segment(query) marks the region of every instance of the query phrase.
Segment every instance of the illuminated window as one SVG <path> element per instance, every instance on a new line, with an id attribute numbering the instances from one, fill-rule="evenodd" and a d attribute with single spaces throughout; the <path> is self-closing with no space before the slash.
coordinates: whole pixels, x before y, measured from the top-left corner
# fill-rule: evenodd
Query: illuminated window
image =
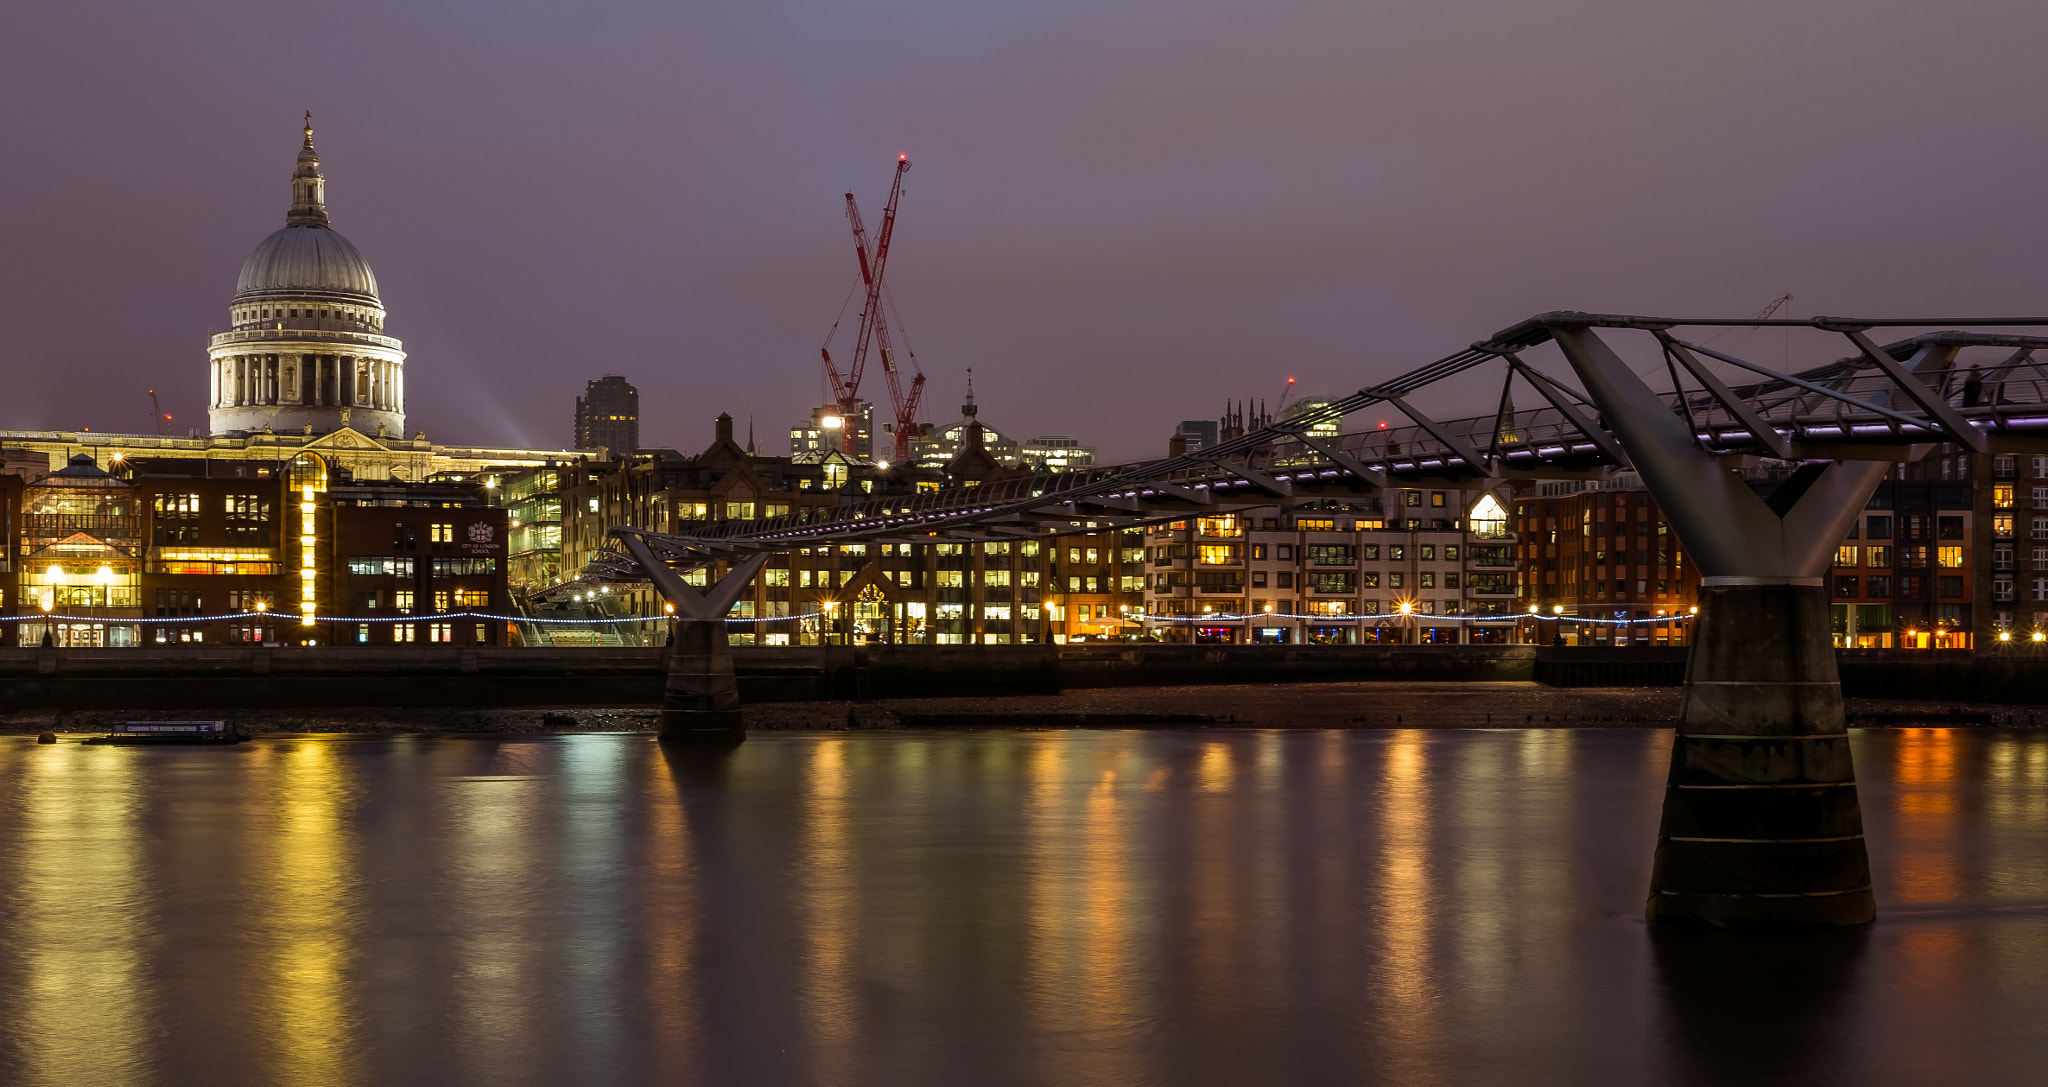
<path id="1" fill-rule="evenodd" d="M 751 502 L 727 502 L 725 506 L 725 517 L 729 520 L 753 520 L 755 504 Z"/>
<path id="2" fill-rule="evenodd" d="M 1317 519 L 1303 518 L 1296 521 L 1296 528 L 1301 531 L 1334 531 L 1336 527 L 1335 519 Z"/>
<path id="3" fill-rule="evenodd" d="M 488 589 L 463 589 L 459 588 L 454 591 L 454 605 L 460 609 L 484 609 L 490 607 L 490 594 Z"/>
<path id="4" fill-rule="evenodd" d="M 431 623 L 430 628 L 430 641 L 437 643 L 452 643 L 454 625 L 450 623 Z"/>
<path id="5" fill-rule="evenodd" d="M 452 523 L 434 523 L 430 526 L 430 543 L 452 543 L 454 538 L 454 527 Z"/>
<path id="6" fill-rule="evenodd" d="M 1937 548 L 1937 562 L 1939 566 L 1950 568 L 1959 568 L 1963 566 L 1964 560 L 1964 548 L 1957 546 L 1945 546 Z"/>
<path id="7" fill-rule="evenodd" d="M 1237 562 L 1238 549 L 1236 545 L 1211 545 L 1206 544 L 1198 546 L 1198 563 L 1205 565 L 1229 565 Z"/>
<path id="8" fill-rule="evenodd" d="M 2015 507 L 2015 488 L 2013 484 L 2007 483 L 1995 483 L 1992 489 L 1992 504 L 1995 509 L 2010 509 Z"/>
<path id="9" fill-rule="evenodd" d="M 415 639 L 415 632 L 414 625 L 409 623 L 392 624 L 393 643 L 412 643 Z"/>
<path id="10" fill-rule="evenodd" d="M 393 608 L 402 613 L 410 613 L 414 606 L 414 592 L 410 590 L 399 590 L 392 593 Z"/>
<path id="11" fill-rule="evenodd" d="M 1468 519 L 1473 536 L 1481 538 L 1504 538 L 1510 535 L 1506 511 L 1492 495 L 1486 495 L 1469 510 Z"/>
<path id="12" fill-rule="evenodd" d="M 1859 547 L 1852 545 L 1845 545 L 1838 547 L 1834 565 L 1838 567 L 1855 567 L 1859 565 Z"/>

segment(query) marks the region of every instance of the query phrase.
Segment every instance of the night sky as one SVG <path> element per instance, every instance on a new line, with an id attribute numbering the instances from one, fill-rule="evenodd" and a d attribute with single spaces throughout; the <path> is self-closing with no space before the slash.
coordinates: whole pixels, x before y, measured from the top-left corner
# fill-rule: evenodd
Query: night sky
<path id="1" fill-rule="evenodd" d="M 856 276 L 841 194 L 853 190 L 875 223 L 896 154 L 912 155 L 890 280 L 928 384 L 926 419 L 954 419 L 971 365 L 984 420 L 1015 436 L 1068 432 L 1117 459 L 1158 456 L 1178 419 L 1215 415 L 1226 396 L 1276 399 L 1290 374 L 1309 392 L 1351 392 L 1549 308 L 1742 316 L 1789 290 L 1794 314 L 2048 313 L 2043 43 L 2048 7 L 2036 1 L 1916 3 L 1364 2 L 814 3 L 95 3 L 12 0 L 0 15 L 0 427 L 147 431 L 150 386 L 184 427 L 204 424 L 205 335 L 221 328 L 241 261 L 284 217 L 302 109 L 313 110 L 334 225 L 370 259 L 408 358 L 409 426 L 441 442 L 568 446 L 575 396 L 590 377 L 621 372 L 641 388 L 644 444 L 701 449 L 720 410 L 755 419 L 768 452 L 786 453 L 786 428 L 823 398 L 817 351 Z M 865 391 L 887 401 L 878 366 Z"/>

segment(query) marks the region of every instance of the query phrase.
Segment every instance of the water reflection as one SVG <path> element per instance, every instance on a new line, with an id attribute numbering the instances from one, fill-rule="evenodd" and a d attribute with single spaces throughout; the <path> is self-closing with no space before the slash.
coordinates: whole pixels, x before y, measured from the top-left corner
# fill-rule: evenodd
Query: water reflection
<path id="1" fill-rule="evenodd" d="M 256 957 L 268 967 L 253 977 L 262 990 L 257 1007 L 266 1027 L 257 1035 L 266 1048 L 261 1060 L 272 1082 L 348 1084 L 362 1081 L 354 993 L 354 937 L 360 920 L 355 871 L 355 840 L 346 825 L 354 798 L 350 779 L 355 768 L 336 744 L 294 743 L 257 754 L 260 761 L 248 772 L 263 783 L 260 805 L 241 836 L 260 866 L 254 878 L 259 900 L 252 919 L 252 936 L 264 946 Z M 117 752 L 139 767 L 141 752 Z"/>
<path id="2" fill-rule="evenodd" d="M 1654 950 L 1662 1015 L 1660 1029 L 1664 1080 L 1678 1084 L 1782 1083 L 1811 1084 L 1871 1082 L 1856 1032 L 1842 1028 L 1857 1021 L 1863 969 L 1870 937 L 1868 928 L 1832 929 L 1794 933 L 1738 933 L 1670 926 L 1645 927 Z"/>
<path id="3" fill-rule="evenodd" d="M 664 750 L 642 737 L 260 741 L 236 752 L 125 751 L 0 739 L 0 1014 L 0 1083 L 1143 1083 L 2030 1082 L 2048 1033 L 2035 1012 L 2048 992 L 2048 741 L 2026 732 L 1903 730 L 1855 737 L 1883 921 L 1865 932 L 1769 938 L 1646 928 L 1639 920 L 1669 733 L 1594 731 L 770 734 L 725 751 Z"/>
<path id="4" fill-rule="evenodd" d="M 85 1082 L 118 1085 L 149 1082 L 151 1020 L 161 1009 L 143 981 L 158 919 L 143 882 L 142 843 L 137 837 L 147 784 L 143 767 L 107 752 L 78 747 L 55 751 L 15 748 L 8 760 L 7 832 L 21 847 L 9 851 L 6 1016 L 10 1055 L 24 1083 L 51 1084 Z"/>

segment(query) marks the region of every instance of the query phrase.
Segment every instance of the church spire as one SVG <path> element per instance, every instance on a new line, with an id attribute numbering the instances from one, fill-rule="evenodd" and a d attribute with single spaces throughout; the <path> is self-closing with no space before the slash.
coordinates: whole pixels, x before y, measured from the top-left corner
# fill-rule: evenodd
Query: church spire
<path id="1" fill-rule="evenodd" d="M 966 370 L 967 382 L 965 401 L 961 409 L 963 416 L 971 419 L 977 415 L 977 407 L 975 403 L 973 388 L 973 371 L 971 367 Z"/>
<path id="2" fill-rule="evenodd" d="M 313 143 L 313 128 L 309 111 L 305 115 L 304 140 L 292 181 L 293 202 L 287 217 L 287 226 L 327 226 L 329 221 L 324 202 L 324 179 L 321 174 L 318 156 Z"/>

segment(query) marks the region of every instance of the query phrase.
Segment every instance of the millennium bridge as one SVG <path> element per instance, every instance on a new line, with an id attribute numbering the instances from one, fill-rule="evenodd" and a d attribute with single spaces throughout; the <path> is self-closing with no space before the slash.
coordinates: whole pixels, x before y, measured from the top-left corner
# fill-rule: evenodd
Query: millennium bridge
<path id="1" fill-rule="evenodd" d="M 736 740 L 744 735 L 724 616 L 772 553 L 821 544 L 998 540 L 1070 534 L 1082 520 L 1117 528 L 1336 497 L 1370 497 L 1391 486 L 1517 479 L 1589 479 L 1628 467 L 1639 474 L 1703 576 L 1647 909 L 1650 919 L 1740 925 L 1859 924 L 1876 912 L 1823 584 L 1836 545 L 1893 463 L 1918 459 L 1940 443 L 2048 453 L 2048 381 L 2033 353 L 2048 346 L 2048 318 L 1686 319 L 1561 311 L 1539 314 L 1450 355 L 1323 407 L 1182 456 L 881 498 L 774 519 L 715 523 L 687 536 L 614 527 L 610 545 L 574 582 L 652 583 L 672 612 L 663 740 Z M 1829 364 L 1789 373 L 1711 346 L 1729 327 L 1802 329 L 1840 340 L 1841 355 Z M 1799 465 L 1766 499 L 1752 490 L 1735 469 L 1760 457 Z M 1410 402 L 1421 392 L 1496 405 L 1491 413 L 1439 421 Z M 1409 425 L 1330 434 L 1346 416 L 1391 408 Z M 1512 410 L 1516 388 L 1532 391 L 1542 407 Z M 682 573 L 708 567 L 704 590 L 687 585 Z M 1666 377 L 1654 389 L 1639 368 Z"/>

